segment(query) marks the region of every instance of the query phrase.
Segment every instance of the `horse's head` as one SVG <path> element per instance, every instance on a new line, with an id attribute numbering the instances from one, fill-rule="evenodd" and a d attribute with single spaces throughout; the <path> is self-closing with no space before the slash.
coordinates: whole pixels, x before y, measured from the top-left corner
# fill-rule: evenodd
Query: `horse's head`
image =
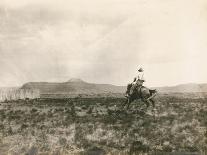
<path id="1" fill-rule="evenodd" d="M 152 94 L 157 93 L 157 90 L 155 89 L 149 89 L 151 95 Z"/>

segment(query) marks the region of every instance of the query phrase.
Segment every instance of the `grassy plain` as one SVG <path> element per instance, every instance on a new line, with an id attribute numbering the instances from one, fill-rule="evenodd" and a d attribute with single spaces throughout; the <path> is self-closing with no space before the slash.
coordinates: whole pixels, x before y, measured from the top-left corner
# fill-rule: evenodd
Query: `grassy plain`
<path id="1" fill-rule="evenodd" d="M 192 98 L 190 95 L 186 97 L 166 95 L 159 95 L 156 99 L 156 110 L 152 112 L 152 107 L 147 109 L 145 104 L 140 101 L 133 102 L 128 110 L 123 108 L 124 98 L 85 98 L 63 99 L 38 99 L 11 101 L 6 103 L 2 102 L 0 106 L 0 155 L 12 154 L 13 155 L 25 154 L 32 155 L 39 154 L 43 155 L 51 154 L 55 155 L 74 154 L 121 154 L 167 154 L 176 155 L 176 152 L 192 154 L 204 154 L 207 149 L 207 96 L 202 98 L 196 97 Z"/>

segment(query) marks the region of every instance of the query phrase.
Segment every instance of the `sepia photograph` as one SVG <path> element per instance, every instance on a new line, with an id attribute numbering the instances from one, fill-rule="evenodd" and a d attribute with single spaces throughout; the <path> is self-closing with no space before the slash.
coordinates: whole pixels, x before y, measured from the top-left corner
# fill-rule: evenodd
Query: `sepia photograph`
<path id="1" fill-rule="evenodd" d="M 207 155 L 207 23 L 207 0 L 201 0 L 57 0 L 0 0 L 0 155 Z"/>

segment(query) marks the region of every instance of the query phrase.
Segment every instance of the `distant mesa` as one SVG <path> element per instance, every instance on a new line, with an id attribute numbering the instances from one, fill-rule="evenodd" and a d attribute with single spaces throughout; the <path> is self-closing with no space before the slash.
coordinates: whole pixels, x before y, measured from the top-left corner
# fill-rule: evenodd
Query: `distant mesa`
<path id="1" fill-rule="evenodd" d="M 26 83 L 20 88 L 25 89 L 32 89 L 39 90 L 40 94 L 85 94 L 89 95 L 96 94 L 103 94 L 120 93 L 124 93 L 124 92 L 126 88 L 125 86 L 118 86 L 107 84 L 100 84 L 90 83 L 86 82 L 81 79 L 77 78 L 73 78 L 65 82 L 58 83 L 52 82 L 32 82 Z"/>
<path id="2" fill-rule="evenodd" d="M 83 82 L 81 83 L 87 83 L 81 79 L 77 78 L 71 78 L 71 79 L 66 82 L 81 82 L 79 83 Z"/>

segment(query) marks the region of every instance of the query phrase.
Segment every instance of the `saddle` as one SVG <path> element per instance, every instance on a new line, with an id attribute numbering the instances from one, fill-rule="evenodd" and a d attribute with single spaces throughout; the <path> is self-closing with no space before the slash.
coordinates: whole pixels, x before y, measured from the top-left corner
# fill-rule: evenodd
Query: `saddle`
<path id="1" fill-rule="evenodd" d="M 142 91 L 140 91 L 144 88 L 146 88 L 146 87 L 142 85 L 140 86 L 136 85 L 132 85 L 129 89 L 130 89 L 130 95 L 134 95 L 133 94 L 137 93 L 138 96 L 142 97 Z M 157 92 L 157 90 L 155 89 L 149 89 L 150 95 L 151 96 Z"/>

